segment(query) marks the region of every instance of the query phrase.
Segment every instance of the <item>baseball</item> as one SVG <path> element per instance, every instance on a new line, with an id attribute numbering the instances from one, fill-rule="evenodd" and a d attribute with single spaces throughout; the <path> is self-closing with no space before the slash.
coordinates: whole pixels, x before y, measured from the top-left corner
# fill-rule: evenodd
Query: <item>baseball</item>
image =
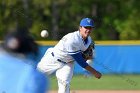
<path id="1" fill-rule="evenodd" d="M 41 33 L 41 37 L 45 38 L 49 36 L 49 34 L 47 30 L 42 30 Z"/>

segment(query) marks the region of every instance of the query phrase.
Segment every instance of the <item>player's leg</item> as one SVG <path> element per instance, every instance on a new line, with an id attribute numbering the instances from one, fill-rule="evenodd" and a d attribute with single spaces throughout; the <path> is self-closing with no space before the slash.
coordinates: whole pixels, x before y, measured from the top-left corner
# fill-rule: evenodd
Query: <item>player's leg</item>
<path id="1" fill-rule="evenodd" d="M 74 63 L 69 63 L 65 65 L 61 68 L 56 71 L 56 75 L 58 82 L 58 93 L 70 93 L 70 83 L 73 75 Z"/>
<path id="2" fill-rule="evenodd" d="M 59 64 L 54 58 L 51 53 L 53 52 L 51 50 L 47 50 L 44 56 L 38 64 L 37 66 L 38 70 L 39 70 L 44 73 L 48 74 L 48 75 L 53 73 L 54 72 L 63 65 L 61 64 Z"/>

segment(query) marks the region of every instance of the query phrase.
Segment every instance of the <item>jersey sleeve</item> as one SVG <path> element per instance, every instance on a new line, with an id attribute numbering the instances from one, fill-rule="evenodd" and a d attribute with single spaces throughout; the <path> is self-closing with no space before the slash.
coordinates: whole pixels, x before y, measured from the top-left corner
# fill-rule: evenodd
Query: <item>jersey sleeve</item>
<path id="1" fill-rule="evenodd" d="M 89 65 L 87 63 L 82 56 L 82 53 L 80 51 L 79 53 L 73 54 L 71 54 L 71 55 L 79 65 L 83 68 L 84 68 Z"/>

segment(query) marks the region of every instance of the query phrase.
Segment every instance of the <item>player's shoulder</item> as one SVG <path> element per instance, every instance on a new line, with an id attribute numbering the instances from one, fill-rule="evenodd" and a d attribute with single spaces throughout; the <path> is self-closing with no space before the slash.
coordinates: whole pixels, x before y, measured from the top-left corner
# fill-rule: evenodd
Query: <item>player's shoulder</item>
<path id="1" fill-rule="evenodd" d="M 70 33 L 69 33 L 65 36 L 69 41 L 70 42 L 79 42 L 80 34 L 79 36 L 79 31 L 75 31 Z"/>

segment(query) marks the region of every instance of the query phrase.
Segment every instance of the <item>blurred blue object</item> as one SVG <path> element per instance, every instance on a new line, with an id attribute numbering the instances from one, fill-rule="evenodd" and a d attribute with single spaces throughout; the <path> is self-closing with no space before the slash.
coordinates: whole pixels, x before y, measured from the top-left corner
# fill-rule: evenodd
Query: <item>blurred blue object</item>
<path id="1" fill-rule="evenodd" d="M 37 63 L 36 59 L 34 60 L 30 60 L 32 59 L 36 57 L 37 57 L 38 51 L 38 46 L 32 37 L 27 33 L 19 31 L 14 31 L 7 34 L 7 35 L 4 40 L 4 41 L 0 46 L 0 92 L 3 93 L 46 93 L 47 91 L 48 84 L 48 80 L 46 76 L 40 72 L 35 68 L 35 63 Z M 30 57 L 32 56 L 27 56 L 30 55 L 35 56 L 31 58 Z"/>
<path id="2" fill-rule="evenodd" d="M 8 53 L 1 50 L 0 51 L 0 91 L 3 93 L 45 93 L 46 89 L 48 86 L 48 81 L 47 77 L 46 77 L 41 73 L 36 70 L 30 63 L 34 63 L 22 56 L 18 56 L 13 54 L 12 55 Z"/>

